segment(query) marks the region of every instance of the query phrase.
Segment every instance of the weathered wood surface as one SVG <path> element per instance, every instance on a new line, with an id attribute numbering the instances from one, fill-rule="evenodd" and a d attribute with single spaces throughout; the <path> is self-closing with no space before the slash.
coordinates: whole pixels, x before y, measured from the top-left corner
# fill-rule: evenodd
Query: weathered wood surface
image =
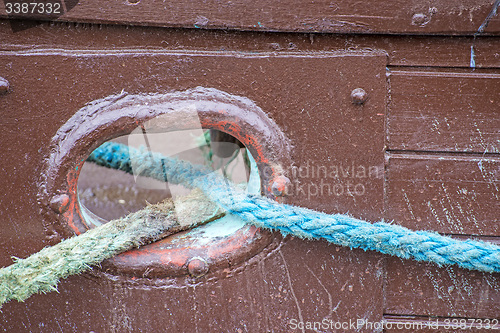
<path id="1" fill-rule="evenodd" d="M 479 37 L 474 40 L 472 37 L 410 36 L 387 35 L 382 37 L 367 35 L 342 35 L 236 32 L 184 29 L 164 29 L 156 27 L 124 27 L 113 25 L 100 25 L 59 22 L 53 23 L 46 22 L 34 27 L 13 33 L 7 20 L 0 20 L 0 48 L 4 50 L 25 50 L 28 44 L 32 50 L 52 48 L 74 49 L 119 50 L 124 48 L 169 51 L 188 50 L 233 51 L 251 53 L 273 52 L 277 54 L 291 51 L 302 52 L 341 50 L 357 51 L 362 50 L 384 50 L 388 55 L 388 66 L 469 67 L 471 54 L 470 49 L 474 43 L 476 68 L 500 68 L 500 38 L 490 37 Z"/>
<path id="2" fill-rule="evenodd" d="M 181 90 L 202 84 L 251 98 L 271 116 L 294 142 L 294 162 L 305 167 L 309 161 L 309 175 L 298 176 L 309 192 L 297 192 L 290 202 L 329 212 L 347 212 L 370 220 L 389 219 L 414 229 L 427 229 L 497 241 L 499 233 L 499 156 L 494 133 L 498 110 L 483 108 L 489 103 L 486 92 L 498 104 L 499 37 L 468 37 L 372 35 L 335 35 L 237 32 L 63 23 L 45 24 L 13 34 L 7 21 L 0 21 L 0 50 L 4 51 L 0 74 L 11 82 L 11 92 L 1 96 L 2 151 L 4 177 L 0 179 L 0 186 L 7 195 L 0 197 L 2 265 L 11 263 L 11 255 L 27 256 L 46 245 L 35 193 L 43 157 L 38 149 L 48 144 L 52 135 L 79 107 L 97 98 L 125 90 L 133 93 Z M 25 303 L 9 303 L 1 314 L 0 328 L 17 332 L 25 330 L 120 332 L 147 330 L 188 331 L 289 332 L 291 319 L 310 321 L 388 320 L 401 323 L 415 323 L 427 316 L 474 319 L 499 317 L 499 276 L 392 259 L 375 253 L 338 247 L 319 242 L 288 239 L 278 247 L 261 252 L 246 263 L 227 270 L 212 272 L 202 280 L 178 279 L 143 281 L 104 276 L 100 272 L 67 278 L 56 293 L 35 296 Z M 353 167 L 368 167 L 367 177 L 355 178 L 367 191 L 363 196 L 320 195 L 322 167 L 334 167 L 349 174 Z M 410 105 L 433 109 L 426 117 L 444 122 L 443 112 L 459 112 L 462 118 L 436 132 L 422 130 L 423 121 L 405 125 L 412 117 L 394 123 L 394 112 L 411 111 Z M 335 69 L 332 58 L 305 59 L 332 50 L 338 51 L 385 50 L 388 56 L 339 62 Z M 371 97 L 363 107 L 351 105 L 349 96 L 353 87 L 364 86 Z M 477 67 L 497 69 L 469 71 L 471 44 L 475 45 Z M 486 7 L 478 3 L 470 28 L 480 21 L 478 16 L 486 16 Z M 491 133 L 482 142 L 471 124 L 479 114 L 483 121 L 477 123 L 481 133 Z M 382 177 L 370 177 L 369 167 L 384 167 L 384 155 L 386 171 Z M 395 124 L 409 132 L 421 128 L 412 142 L 402 130 L 396 137 Z M 327 183 L 348 185 L 351 177 L 331 177 Z M 406 330 L 406 332 L 465 332 L 442 327 L 438 330 Z M 387 89 L 384 70 L 386 63 L 391 71 L 391 89 Z M 424 27 L 411 26 L 415 32 L 433 28 L 436 16 Z M 387 155 L 384 146 L 384 119 L 389 122 L 389 140 L 385 140 Z M 414 94 L 411 105 L 404 100 L 403 88 Z M 464 86 L 484 99 L 459 93 Z M 374 332 L 365 328 L 341 331 Z M 488 29 L 499 29 L 497 18 Z M 389 109 L 383 96 L 392 98 Z M 465 141 L 462 131 L 475 141 Z M 433 70 L 418 68 L 423 66 L 440 67 Z M 443 102 L 433 96 L 444 93 Z M 285 57 L 291 52 L 304 57 Z M 468 112 L 468 102 L 477 112 Z M 433 152 L 412 152 L 432 148 Z M 455 27 L 462 24 L 458 14 Z M 110 11 L 119 5 L 113 1 Z M 476 328 L 467 332 L 485 332 Z M 484 156 L 483 144 L 489 149 Z"/>
<path id="3" fill-rule="evenodd" d="M 446 69 L 421 69 L 395 69 L 390 72 L 391 101 L 388 112 L 388 149 L 393 150 L 399 150 L 453 152 L 500 153 L 500 70 Z"/>
<path id="4" fill-rule="evenodd" d="M 476 318 L 499 318 L 500 290 L 500 274 L 491 274 L 461 269 L 455 267 L 439 268 L 431 264 L 402 260 L 395 258 L 389 258 L 387 264 L 387 278 L 385 286 L 386 303 L 384 313 L 394 315 L 411 315 L 441 317 Z"/>
<path id="5" fill-rule="evenodd" d="M 370 2 L 343 1 L 333 2 L 329 0 L 307 1 L 284 0 L 278 1 L 257 0 L 251 2 L 240 0 L 224 3 L 214 0 L 200 2 L 188 0 L 171 1 L 151 0 L 106 1 L 92 0 L 81 0 L 58 20 L 65 21 L 160 26 L 169 27 L 223 29 L 263 31 L 366 33 L 433 34 L 472 35 L 477 31 L 492 10 L 494 1 L 490 0 L 462 1 L 409 1 L 397 0 Z M 494 16 L 485 30 L 485 34 L 498 34 L 500 30 L 500 20 Z M 3 1 L 0 5 L 0 17 L 6 17 Z M 65 3 L 70 8 L 69 1 Z"/>
<path id="6" fill-rule="evenodd" d="M 412 229 L 417 230 L 430 230 L 450 234 L 483 235 L 500 235 L 500 158 L 496 156 L 479 156 L 475 157 L 451 155 L 408 154 L 388 154 L 386 161 L 386 187 L 385 204 L 386 218 Z"/>

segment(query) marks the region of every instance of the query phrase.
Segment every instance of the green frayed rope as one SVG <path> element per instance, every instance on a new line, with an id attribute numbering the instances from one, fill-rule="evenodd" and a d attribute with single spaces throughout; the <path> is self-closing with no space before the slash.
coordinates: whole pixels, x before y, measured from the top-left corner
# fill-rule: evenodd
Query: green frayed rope
<path id="1" fill-rule="evenodd" d="M 46 293 L 52 291 L 57 291 L 57 285 L 60 280 L 72 275 L 81 273 L 109 258 L 126 251 L 155 241 L 202 223 L 207 222 L 220 214 L 218 208 L 201 195 L 198 190 L 189 195 L 187 200 L 179 199 L 178 202 L 187 202 L 184 208 L 176 206 L 175 213 L 172 201 L 167 200 L 160 204 L 150 205 L 139 211 L 120 219 L 116 219 L 96 228 L 90 230 L 78 236 L 67 239 L 51 247 L 47 247 L 25 259 L 14 258 L 16 263 L 0 269 L 0 307 L 10 300 L 23 301 L 35 293 Z M 200 209 L 201 213 L 195 215 L 194 208 Z"/>

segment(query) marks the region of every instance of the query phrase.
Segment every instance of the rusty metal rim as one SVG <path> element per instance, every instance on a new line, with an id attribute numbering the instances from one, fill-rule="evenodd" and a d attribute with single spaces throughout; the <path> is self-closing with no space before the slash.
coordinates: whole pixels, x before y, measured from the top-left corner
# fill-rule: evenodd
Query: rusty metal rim
<path id="1" fill-rule="evenodd" d="M 190 108 L 195 107 L 202 127 L 220 130 L 234 136 L 246 146 L 255 158 L 259 169 L 263 193 L 267 196 L 273 198 L 272 185 L 275 180 L 285 176 L 283 166 L 290 165 L 289 155 L 290 147 L 287 139 L 275 123 L 257 106 L 249 99 L 233 95 L 211 88 L 198 87 L 186 91 L 163 94 L 150 94 L 130 95 L 123 93 L 92 102 L 78 111 L 61 127 L 52 140 L 46 162 L 46 168 L 40 181 L 38 197 L 44 216 L 46 233 L 52 241 L 58 241 L 62 238 L 72 235 L 71 229 L 78 234 L 84 232 L 89 228 L 85 221 L 83 210 L 79 203 L 77 191 L 78 176 L 87 156 L 96 148 L 103 143 L 119 136 L 129 134 L 137 127 L 160 115 L 162 120 L 160 125 L 156 122 L 151 131 L 169 131 L 195 128 L 200 125 L 185 121 L 184 113 Z M 232 235 L 233 239 L 224 239 L 213 245 L 221 251 L 211 251 L 207 261 L 211 268 L 220 268 L 236 264 L 254 255 L 270 243 L 273 237 L 270 232 L 250 227 L 245 232 Z M 153 272 L 152 277 L 186 275 L 186 258 L 173 258 L 174 265 L 162 265 L 165 256 L 171 258 L 172 250 L 164 250 L 159 254 L 156 261 L 147 256 L 147 250 L 139 249 L 132 254 L 124 254 L 114 258 L 115 262 L 109 262 L 107 267 L 114 267 L 116 272 L 120 274 L 142 276 L 147 272 Z M 223 247 L 224 241 L 237 245 Z M 203 255 L 207 255 L 207 248 L 200 249 Z M 127 256 L 133 260 L 122 260 Z M 191 252 L 191 257 L 197 254 Z"/>
<path id="2" fill-rule="evenodd" d="M 242 265 L 236 262 L 225 265 L 210 271 L 202 278 L 197 278 L 187 274 L 157 276 L 146 274 L 116 274 L 116 267 L 105 266 L 99 269 L 95 269 L 82 273 L 90 279 L 103 278 L 118 282 L 124 286 L 133 286 L 136 288 L 148 288 L 152 287 L 171 288 L 181 288 L 197 286 L 202 283 L 212 283 L 238 275 L 247 270 L 261 263 L 267 258 L 274 256 L 286 243 L 292 239 L 291 236 L 284 237 L 279 233 L 275 233 L 272 238 L 271 241 L 256 254 L 245 259 L 245 264 Z"/>

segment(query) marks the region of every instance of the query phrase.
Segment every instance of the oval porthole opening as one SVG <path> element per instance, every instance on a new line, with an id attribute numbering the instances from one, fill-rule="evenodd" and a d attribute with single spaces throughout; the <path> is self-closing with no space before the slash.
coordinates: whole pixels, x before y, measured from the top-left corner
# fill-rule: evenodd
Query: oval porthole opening
<path id="1" fill-rule="evenodd" d="M 111 219 L 141 208 L 144 204 L 168 198 L 172 193 L 135 183 L 142 180 L 139 173 L 133 174 L 134 178 L 126 181 L 123 171 L 111 176 L 100 175 L 104 181 L 98 186 L 91 176 L 99 170 L 84 165 L 91 152 L 109 139 L 135 146 L 123 135 L 136 134 L 136 138 L 157 134 L 179 132 L 185 130 L 199 129 L 205 138 L 210 137 L 209 141 L 226 143 L 235 139 L 243 144 L 255 159 L 257 167 L 244 172 L 246 181 L 252 173 L 260 172 L 256 178 L 263 186 L 255 186 L 256 190 L 267 197 L 280 201 L 281 192 L 280 181 L 286 177 L 286 167 L 291 165 L 290 154 L 291 144 L 277 124 L 250 99 L 211 88 L 198 87 L 182 91 L 174 91 L 163 94 L 133 94 L 121 93 L 90 102 L 75 113 L 55 134 L 47 151 L 46 167 L 39 180 L 38 200 L 44 218 L 44 225 L 47 242 L 56 242 L 75 233 L 80 234 Z M 224 224 L 209 223 L 116 256 L 102 263 L 101 270 L 118 276 L 151 277 L 191 276 L 196 278 L 214 271 L 225 272 L 227 267 L 239 267 L 243 261 L 272 249 L 280 243 L 280 236 L 244 223 L 235 231 L 235 222 Z M 234 150 L 219 149 L 215 143 L 212 148 L 212 154 L 227 160 Z M 149 148 L 152 153 L 157 150 L 150 143 Z M 222 132 L 204 132 L 203 128 Z M 103 204 L 102 198 L 109 202 L 111 206 Z M 179 138 L 175 137 L 168 142 L 175 142 Z M 143 139 L 142 145 L 148 147 Z"/>
<path id="2" fill-rule="evenodd" d="M 134 133 L 116 138 L 109 141 L 119 145 L 159 153 L 164 156 L 177 158 L 194 164 L 207 166 L 240 187 L 246 187 L 253 169 L 251 193 L 260 192 L 260 182 L 259 173 L 251 154 L 238 140 L 229 134 L 216 130 L 183 130 L 173 132 L 142 134 Z M 167 199 L 176 199 L 187 195 L 192 191 L 180 185 L 143 176 L 139 174 L 130 173 L 98 165 L 88 161 L 83 164 L 78 179 L 78 195 L 80 207 L 86 223 L 91 228 L 98 226 L 110 220 L 119 218 L 142 209 L 147 205 L 159 203 Z"/>
<path id="3" fill-rule="evenodd" d="M 106 271 L 141 277 L 158 277 L 188 275 L 199 278 L 217 267 L 235 265 L 261 251 L 272 239 L 270 233 L 249 225 L 242 220 L 232 215 L 220 215 L 220 211 L 215 208 L 208 222 L 197 227 L 171 236 L 137 250 L 130 251 L 109 260 L 102 265 Z M 198 165 L 207 166 L 250 194 L 261 194 L 261 181 L 256 163 L 251 154 L 239 140 L 227 133 L 212 129 L 203 129 L 147 133 L 140 125 L 136 132 L 110 140 L 114 144 L 172 157 Z M 140 174 L 140 165 L 131 173 L 101 166 L 88 161 L 83 164 L 78 179 L 78 199 L 82 216 L 87 228 L 93 228 L 141 209 L 147 205 L 159 203 L 165 200 L 172 200 L 176 208 L 184 204 L 184 200 L 191 200 L 192 191 L 180 185 L 146 177 Z M 201 274 L 194 266 L 199 262 L 203 263 L 205 273 Z M 198 258 L 193 263 L 192 258 Z"/>

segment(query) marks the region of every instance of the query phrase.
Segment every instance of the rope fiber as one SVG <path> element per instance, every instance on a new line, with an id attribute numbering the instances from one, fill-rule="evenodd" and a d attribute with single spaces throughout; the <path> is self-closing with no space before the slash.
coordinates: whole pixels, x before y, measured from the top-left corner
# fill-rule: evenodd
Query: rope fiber
<path id="1" fill-rule="evenodd" d="M 132 173 L 132 162 L 139 167 L 134 170 L 136 174 L 183 185 L 189 188 L 199 188 L 229 214 L 235 214 L 248 223 L 261 227 L 279 231 L 285 235 L 290 234 L 297 237 L 311 239 L 321 238 L 338 245 L 374 251 L 406 259 L 412 258 L 421 261 L 433 262 L 439 265 L 457 265 L 463 268 L 488 272 L 500 272 L 500 247 L 491 243 L 469 239 L 462 241 L 428 231 L 414 231 L 398 225 L 384 222 L 370 223 L 342 214 L 328 214 L 304 208 L 279 203 L 257 195 L 248 194 L 230 185 L 226 179 L 206 167 L 194 165 L 187 162 L 150 152 L 145 149 L 138 149 L 115 143 L 109 142 L 102 145 L 91 154 L 88 160 L 105 167 L 118 169 Z"/>
<path id="2" fill-rule="evenodd" d="M 383 222 L 371 223 L 341 214 L 330 215 L 304 208 L 278 203 L 263 197 L 246 193 L 221 176 L 206 167 L 151 152 L 144 148 L 138 149 L 115 143 L 107 142 L 95 150 L 87 160 L 102 166 L 182 185 L 188 188 L 201 190 L 212 201 L 228 214 L 233 214 L 256 226 L 279 231 L 283 234 L 309 239 L 325 239 L 332 243 L 348 247 L 374 251 L 406 259 L 411 258 L 420 261 L 432 262 L 438 265 L 456 265 L 467 269 L 488 272 L 500 272 L 500 247 L 488 242 L 469 240 L 462 241 L 427 231 L 415 231 L 393 224 Z M 203 221 L 193 221 L 187 224 L 180 224 L 174 214 L 172 202 L 166 202 L 161 205 L 151 205 L 140 211 L 110 222 L 53 246 L 45 248 L 26 259 L 15 258 L 15 263 L 0 270 L 0 306 L 11 299 L 23 301 L 34 293 L 46 292 L 56 290 L 58 280 L 84 271 L 106 259 L 125 251 L 159 239 Z"/>
<path id="3" fill-rule="evenodd" d="M 51 247 L 47 247 L 25 259 L 13 258 L 16 263 L 0 269 L 0 306 L 12 299 L 23 301 L 35 293 L 44 293 L 57 290 L 57 285 L 60 279 L 85 271 L 105 260 L 124 252 L 161 239 L 178 232 L 212 220 L 217 217 L 221 216 L 221 212 L 215 204 L 207 199 L 200 191 L 194 191 L 187 196 L 177 200 L 181 207 L 177 205 L 174 211 L 174 204 L 172 200 L 168 199 L 161 203 L 150 205 L 139 211 L 130 214 L 125 217 L 111 221 L 77 236 L 65 240 Z"/>

